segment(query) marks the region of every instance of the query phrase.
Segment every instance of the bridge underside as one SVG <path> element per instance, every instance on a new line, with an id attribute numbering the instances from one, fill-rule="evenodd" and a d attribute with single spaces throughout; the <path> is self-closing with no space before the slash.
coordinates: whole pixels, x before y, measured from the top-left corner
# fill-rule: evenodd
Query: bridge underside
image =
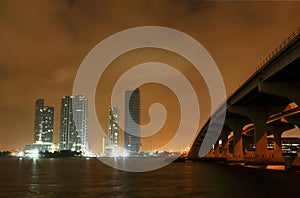
<path id="1" fill-rule="evenodd" d="M 219 138 L 211 142 L 211 150 L 206 155 L 206 157 L 223 157 L 233 161 L 262 162 L 262 163 L 283 162 L 281 143 L 282 132 L 292 129 L 297 125 L 300 126 L 300 111 L 298 107 L 300 103 L 300 38 L 298 29 L 298 33 L 273 54 L 258 71 L 251 76 L 235 93 L 230 96 L 226 102 L 227 108 L 221 113 L 226 113 L 225 123 L 212 123 L 222 125 L 222 129 Z M 213 124 L 209 122 L 214 118 L 210 118 L 201 130 L 191 148 L 188 156 L 191 158 L 204 157 L 199 155 L 199 151 L 203 145 L 208 145 L 207 137 L 209 126 Z M 274 148 L 271 150 L 267 148 L 268 142 L 268 136 L 272 136 Z M 296 104 L 292 108 L 288 109 L 292 104 Z M 210 134 L 215 131 L 209 131 Z M 213 117 L 217 117 L 216 113 Z"/>

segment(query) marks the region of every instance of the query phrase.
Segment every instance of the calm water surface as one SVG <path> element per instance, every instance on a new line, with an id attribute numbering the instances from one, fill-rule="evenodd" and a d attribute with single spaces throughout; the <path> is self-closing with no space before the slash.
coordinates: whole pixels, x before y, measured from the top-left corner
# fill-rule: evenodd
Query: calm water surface
<path id="1" fill-rule="evenodd" d="M 161 169 L 154 171 L 142 173 L 132 173 L 116 170 L 105 165 L 96 159 L 83 159 L 75 158 L 53 159 L 37 159 L 39 160 L 25 159 L 20 160 L 14 159 L 0 159 L 0 197 L 110 197 L 201 197 L 205 198 L 216 197 L 300 197 L 300 173 L 254 169 L 206 163 L 173 163 Z"/>

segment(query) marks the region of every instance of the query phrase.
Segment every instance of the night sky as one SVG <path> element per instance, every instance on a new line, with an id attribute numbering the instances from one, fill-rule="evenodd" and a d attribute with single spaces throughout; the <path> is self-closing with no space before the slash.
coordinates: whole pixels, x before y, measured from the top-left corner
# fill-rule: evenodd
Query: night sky
<path id="1" fill-rule="evenodd" d="M 223 77 L 227 93 L 231 93 L 262 60 L 295 30 L 300 26 L 300 2 L 281 2 L 275 1 L 257 2 L 205 2 L 194 0 L 172 0 L 152 1 L 148 0 L 126 1 L 78 1 L 74 0 L 66 1 L 18 1 L 0 0 L 0 91 L 1 95 L 0 110 L 0 150 L 19 148 L 24 148 L 25 144 L 32 143 L 34 126 L 34 101 L 39 98 L 44 98 L 46 105 L 55 106 L 55 118 L 54 143 L 59 141 L 59 118 L 61 97 L 72 94 L 73 83 L 77 70 L 85 57 L 91 49 L 108 36 L 126 29 L 141 26 L 164 26 L 176 29 L 193 37 L 205 47 L 214 59 Z M 129 53 L 124 57 L 120 57 L 113 65 L 124 65 L 128 62 L 143 57 L 151 56 L 163 61 L 159 55 L 165 53 L 164 57 L 165 61 L 171 64 L 174 59 L 181 61 L 179 56 L 157 50 L 145 49 L 133 53 Z M 141 88 L 144 92 L 144 97 L 153 95 L 153 98 L 144 100 L 144 108 L 145 110 L 152 100 L 163 99 L 167 105 L 169 98 L 175 97 L 160 85 L 145 86 Z M 102 97 L 106 94 L 104 85 L 97 90 L 96 105 L 99 118 L 101 123 L 107 123 L 108 108 Z M 178 108 L 173 108 L 171 103 L 169 108 L 176 113 L 170 119 L 170 124 L 162 131 L 162 135 L 158 135 L 157 139 L 170 138 L 177 121 L 176 112 Z M 199 127 L 205 122 L 209 114 L 209 108 L 205 108 L 205 103 L 210 103 L 203 97 L 200 106 L 204 105 Z M 206 96 L 205 87 L 200 83 L 197 88 L 200 95 Z M 118 66 L 114 66 L 108 74 L 113 78 Z M 190 70 L 185 72 L 189 78 L 195 78 Z M 144 116 L 141 123 L 147 122 L 149 118 Z M 153 138 L 154 146 L 161 143 Z M 149 141 L 144 143 L 144 148 L 149 147 Z M 150 94 L 153 90 L 161 95 Z M 93 150 L 98 150 L 92 145 Z"/>

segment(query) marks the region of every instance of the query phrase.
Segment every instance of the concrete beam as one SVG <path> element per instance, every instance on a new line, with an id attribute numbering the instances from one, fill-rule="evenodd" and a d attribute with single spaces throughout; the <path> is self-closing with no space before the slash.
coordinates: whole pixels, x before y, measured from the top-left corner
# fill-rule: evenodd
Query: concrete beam
<path id="1" fill-rule="evenodd" d="M 297 125 L 300 129 L 300 116 L 298 115 L 291 115 L 293 116 L 285 117 L 284 120 L 291 124 Z"/>
<path id="2" fill-rule="evenodd" d="M 298 106 L 300 106 L 300 92 L 299 94 L 300 87 L 300 83 L 298 82 L 260 82 L 258 87 L 260 92 L 269 94 L 276 95 L 281 97 L 290 99 L 297 103 Z"/>

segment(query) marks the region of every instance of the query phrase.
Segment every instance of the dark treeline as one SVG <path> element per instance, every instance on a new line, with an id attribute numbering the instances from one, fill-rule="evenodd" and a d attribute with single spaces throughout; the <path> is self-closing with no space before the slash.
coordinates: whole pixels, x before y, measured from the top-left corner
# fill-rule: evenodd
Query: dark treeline
<path id="1" fill-rule="evenodd" d="M 40 157 L 54 158 L 57 157 L 75 157 L 82 156 L 82 152 L 78 152 L 69 150 L 64 150 L 60 151 L 56 151 L 52 153 L 47 151 L 43 152 L 40 152 Z"/>
<path id="2" fill-rule="evenodd" d="M 56 151 L 52 153 L 52 152 L 47 151 L 43 152 L 39 152 L 39 157 L 51 158 L 68 157 L 77 157 L 82 156 L 82 152 L 78 152 L 69 150 L 63 150 L 61 151 Z M 0 151 L 0 158 L 9 157 L 14 157 L 12 156 L 11 156 L 11 152 L 9 151 Z"/>
<path id="3" fill-rule="evenodd" d="M 11 156 L 11 152 L 9 151 L 0 151 L 0 157 L 10 157 Z"/>

